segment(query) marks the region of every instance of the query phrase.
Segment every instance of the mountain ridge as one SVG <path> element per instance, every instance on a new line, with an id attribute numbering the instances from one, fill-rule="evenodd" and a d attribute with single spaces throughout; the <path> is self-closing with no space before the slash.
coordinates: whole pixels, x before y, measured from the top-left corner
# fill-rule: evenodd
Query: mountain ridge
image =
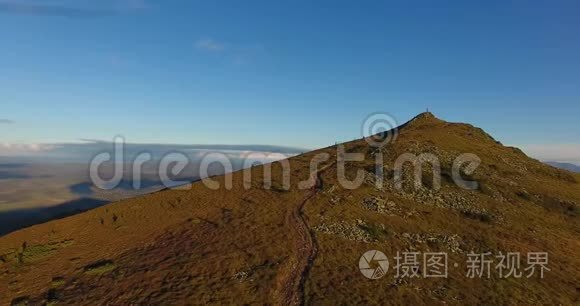
<path id="1" fill-rule="evenodd" d="M 363 161 L 344 163 L 344 176 L 350 181 L 363 172 L 363 185 L 354 189 L 345 188 L 340 181 L 342 171 L 336 163 L 342 157 L 336 145 L 289 158 L 291 189 L 282 188 L 284 169 L 281 162 L 272 163 L 272 189 L 264 189 L 263 166 L 251 167 L 251 188 L 245 189 L 243 171 L 212 178 L 221 184 L 219 190 L 210 190 L 201 182 L 193 183 L 188 190 L 166 190 L 110 204 L 82 214 L 24 229 L 0 238 L 0 301 L 58 302 L 75 303 L 181 303 L 191 301 L 202 303 L 321 303 L 330 299 L 353 303 L 394 303 L 427 302 L 460 304 L 495 303 L 553 303 L 572 304 L 578 301 L 577 288 L 572 280 L 580 278 L 580 268 L 578 236 L 580 232 L 578 175 L 547 166 L 516 149 L 503 146 L 482 130 L 465 123 L 449 123 L 423 112 L 397 129 L 397 138 L 381 148 L 370 147 L 365 138 L 341 144 L 347 154 L 363 154 Z M 360 272 L 356 263 L 367 250 L 382 250 L 391 260 L 398 251 L 448 252 L 450 266 L 449 276 L 442 280 L 422 278 L 395 278 L 391 270 L 380 280 L 369 281 Z M 492 276 L 492 280 L 465 278 L 466 256 L 470 252 L 549 252 L 551 265 L 546 278 L 505 279 Z M 402 166 L 401 188 L 397 188 L 397 159 L 404 154 L 436 156 L 440 167 L 440 189 L 436 188 L 434 165 L 423 167 L 420 187 L 416 188 L 409 162 Z M 455 183 L 453 166 L 458 157 L 467 153 L 476 154 L 482 163 L 473 171 L 460 170 L 461 180 L 477 182 L 477 189 L 467 191 Z M 374 173 L 378 155 L 382 156 L 383 178 Z M 311 180 L 311 161 L 317 159 L 320 172 Z M 305 229 L 299 229 L 289 216 L 304 220 Z M 300 188 L 300 183 L 310 179 L 312 188 Z M 312 236 L 312 246 L 304 242 L 305 232 Z M 229 191 L 224 187 L 230 178 L 233 183 Z"/>
<path id="2" fill-rule="evenodd" d="M 561 162 L 551 161 L 547 161 L 543 162 L 551 166 L 561 169 L 566 170 L 577 173 L 580 173 L 580 166 L 576 164 L 570 163 Z"/>

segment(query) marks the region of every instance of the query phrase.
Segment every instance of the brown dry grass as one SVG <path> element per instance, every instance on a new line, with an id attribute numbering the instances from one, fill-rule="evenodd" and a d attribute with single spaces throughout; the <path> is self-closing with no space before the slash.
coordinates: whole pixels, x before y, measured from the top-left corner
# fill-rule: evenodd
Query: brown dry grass
<path id="1" fill-rule="evenodd" d="M 313 231 L 318 251 L 304 284 L 304 301 L 315 304 L 358 303 L 405 304 L 577 304 L 580 276 L 580 230 L 577 205 L 580 201 L 579 176 L 544 165 L 527 157 L 517 150 L 504 147 L 479 130 L 464 124 L 452 124 L 425 116 L 402 128 L 397 141 L 389 146 L 385 155 L 385 167 L 391 169 L 395 156 L 404 152 L 433 152 L 453 156 L 465 152 L 474 152 L 484 161 L 472 177 L 480 182 L 480 190 L 465 192 L 444 180 L 440 194 L 459 194 L 470 199 L 469 205 L 485 210 L 489 216 L 419 201 L 392 191 L 380 191 L 367 184 L 356 190 L 337 188 L 336 169 L 330 168 L 322 176 L 324 187 L 304 206 L 304 217 L 311 230 L 319 225 L 364 220 L 365 229 L 376 242 L 351 241 L 340 235 Z M 12 302 L 90 304 L 275 303 L 280 278 L 292 268 L 291 263 L 304 254 L 294 246 L 301 235 L 285 221 L 287 216 L 304 199 L 305 191 L 296 189 L 297 182 L 307 178 L 310 158 L 317 152 L 327 152 L 335 157 L 335 148 L 328 148 L 292 158 L 292 189 L 288 191 L 261 189 L 261 167 L 254 167 L 253 189 L 244 190 L 241 172 L 233 173 L 234 188 L 230 190 L 210 190 L 200 183 L 192 184 L 191 190 L 167 190 L 115 203 L 75 216 L 31 227 L 0 238 L 0 300 L 3 304 Z M 437 236 L 457 235 L 461 250 L 514 252 L 549 251 L 551 270 L 544 279 L 466 279 L 465 274 L 465 254 L 450 253 L 449 279 L 415 279 L 395 284 L 392 273 L 379 280 L 366 280 L 358 270 L 358 260 L 365 251 L 375 249 L 383 251 L 391 259 L 395 254 L 412 248 L 422 251 L 449 251 L 449 245 L 437 241 L 433 243 L 411 243 L 403 233 Z M 366 210 L 360 203 L 369 195 L 380 196 L 396 203 L 397 213 L 387 214 Z M 347 143 L 348 150 L 364 152 L 368 158 L 363 162 L 350 164 L 346 172 L 353 176 L 355 170 L 372 168 L 371 150 L 363 140 Z M 274 180 L 281 180 L 281 168 L 274 163 Z M 445 173 L 449 164 L 441 163 Z M 341 200 L 333 204 L 333 196 Z"/>

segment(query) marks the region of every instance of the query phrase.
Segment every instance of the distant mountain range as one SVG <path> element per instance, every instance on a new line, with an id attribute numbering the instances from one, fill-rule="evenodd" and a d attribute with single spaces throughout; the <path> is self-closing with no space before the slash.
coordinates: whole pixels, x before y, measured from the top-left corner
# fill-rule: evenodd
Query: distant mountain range
<path id="1" fill-rule="evenodd" d="M 569 163 L 556 162 L 550 161 L 545 162 L 545 163 L 554 167 L 567 170 L 573 172 L 580 173 L 580 166 L 575 164 Z"/>

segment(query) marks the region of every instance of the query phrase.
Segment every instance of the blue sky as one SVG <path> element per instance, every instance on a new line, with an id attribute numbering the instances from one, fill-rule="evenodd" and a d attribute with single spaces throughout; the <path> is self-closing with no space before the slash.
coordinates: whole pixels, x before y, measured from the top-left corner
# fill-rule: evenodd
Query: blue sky
<path id="1" fill-rule="evenodd" d="M 158 1 L 151 0 L 66 1 L 0 0 L 0 143 L 39 143 L 74 142 L 84 138 L 110 140 L 116 135 L 123 135 L 128 142 L 195 144 L 264 144 L 311 148 L 360 137 L 361 123 L 368 114 L 379 111 L 389 112 L 401 123 L 427 108 L 444 120 L 468 122 L 483 128 L 504 143 L 524 146 L 580 148 L 578 116 L 580 112 L 580 17 L 580 3 L 573 1 L 367 1 Z"/>

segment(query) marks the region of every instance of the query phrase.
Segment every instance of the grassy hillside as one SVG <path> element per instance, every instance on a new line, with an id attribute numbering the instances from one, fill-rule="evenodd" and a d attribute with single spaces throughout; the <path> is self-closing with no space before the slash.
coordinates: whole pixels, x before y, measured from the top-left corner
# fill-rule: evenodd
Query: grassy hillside
<path id="1" fill-rule="evenodd" d="M 354 178 L 358 170 L 365 173 L 364 185 L 353 190 L 342 187 L 337 178 L 337 149 L 331 147 L 290 158 L 290 190 L 282 188 L 282 167 L 280 163 L 273 164 L 273 189 L 263 188 L 263 166 L 252 167 L 251 189 L 245 189 L 242 171 L 216 178 L 222 183 L 231 178 L 233 182 L 232 190 L 211 190 L 199 182 L 178 190 L 166 190 L 110 204 L 85 213 L 21 230 L 0 238 L 0 301 L 7 303 L 123 304 L 128 303 L 286 303 L 479 304 L 578 304 L 580 275 L 580 222 L 578 218 L 580 198 L 580 175 L 545 165 L 524 155 L 520 150 L 503 146 L 481 130 L 467 124 L 447 123 L 428 114 L 423 114 L 401 127 L 395 141 L 378 151 L 362 139 L 344 144 L 348 153 L 364 153 L 364 162 L 346 162 L 346 177 Z M 495 272 L 488 278 L 466 278 L 466 255 L 470 252 L 549 252 L 549 269 L 543 278 L 498 278 Z M 394 278 L 393 259 L 397 252 L 448 252 L 449 278 Z M 430 153 L 438 157 L 441 165 L 441 189 L 433 190 L 432 167 L 423 167 L 422 187 L 414 189 L 411 164 L 404 166 L 402 189 L 396 188 L 394 181 L 395 160 L 403 153 Z M 381 279 L 369 280 L 360 273 L 358 265 L 360 256 L 368 250 L 381 250 L 391 261 L 391 270 Z M 481 165 L 471 174 L 464 173 L 463 178 L 479 182 L 475 190 L 463 190 L 452 181 L 452 161 L 462 153 L 474 153 L 481 159 Z M 327 152 L 329 159 L 320 163 L 317 182 L 311 188 L 299 188 L 299 182 L 308 179 L 311 159 Z M 373 171 L 377 154 L 383 154 L 384 186 L 378 189 Z"/>

